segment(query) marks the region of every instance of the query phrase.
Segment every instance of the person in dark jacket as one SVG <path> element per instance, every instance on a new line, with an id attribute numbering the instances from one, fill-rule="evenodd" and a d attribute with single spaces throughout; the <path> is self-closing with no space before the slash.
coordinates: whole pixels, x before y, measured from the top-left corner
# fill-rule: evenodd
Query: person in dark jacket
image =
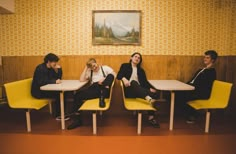
<path id="1" fill-rule="evenodd" d="M 218 56 L 217 52 L 213 50 L 209 50 L 205 52 L 205 55 L 203 60 L 205 67 L 198 70 L 197 71 L 191 79 L 191 80 L 186 83 L 195 87 L 195 90 L 186 92 L 181 92 L 183 93 L 179 96 L 183 98 L 179 98 L 184 102 L 185 113 L 186 111 L 187 117 L 187 123 L 194 123 L 195 120 L 198 114 L 193 108 L 190 107 L 185 103 L 191 100 L 202 99 L 208 99 L 210 96 L 211 91 L 214 80 L 216 80 L 216 71 L 214 67 L 213 67 L 216 60 Z"/>
<path id="2" fill-rule="evenodd" d="M 141 98 L 146 100 L 154 107 L 156 107 L 156 102 L 157 92 L 153 87 L 148 81 L 144 70 L 141 66 L 142 62 L 142 56 L 140 53 L 136 52 L 131 55 L 130 61 L 131 62 L 122 64 L 118 73 L 117 78 L 117 79 L 122 81 L 124 85 L 124 89 L 126 98 Z M 149 111 L 148 113 L 149 115 L 148 120 L 151 125 L 155 127 L 160 127 L 159 123 L 155 120 L 154 115 L 154 111 Z"/>
<path id="3" fill-rule="evenodd" d="M 45 85 L 48 84 L 57 84 L 61 83 L 62 73 L 62 68 L 57 63 L 59 60 L 58 56 L 52 53 L 50 53 L 45 56 L 44 61 L 41 65 L 40 63 L 36 68 L 34 72 L 32 84 L 31 88 L 31 92 L 32 96 L 39 99 L 42 98 L 52 98 L 56 100 L 55 104 L 54 102 L 53 105 L 54 110 L 53 112 L 53 116 L 56 117 L 57 120 L 60 120 L 60 99 L 59 92 L 48 91 L 44 91 L 40 90 L 40 87 Z M 66 120 L 68 119 L 67 117 Z"/>

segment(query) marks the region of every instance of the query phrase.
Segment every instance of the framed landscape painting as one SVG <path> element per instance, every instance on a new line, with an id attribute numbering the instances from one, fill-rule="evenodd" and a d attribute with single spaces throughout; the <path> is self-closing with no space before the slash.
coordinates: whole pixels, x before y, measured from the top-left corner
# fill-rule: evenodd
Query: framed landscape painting
<path id="1" fill-rule="evenodd" d="M 101 10 L 99 11 L 94 11 L 92 12 L 93 16 L 92 23 L 92 41 L 93 45 L 141 45 L 141 11 L 131 10 L 118 10 L 120 11 L 112 10 Z"/>

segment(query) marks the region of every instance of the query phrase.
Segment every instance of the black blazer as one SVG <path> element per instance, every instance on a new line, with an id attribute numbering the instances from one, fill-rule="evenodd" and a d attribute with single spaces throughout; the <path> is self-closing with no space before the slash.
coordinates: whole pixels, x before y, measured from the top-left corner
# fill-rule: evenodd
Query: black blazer
<path id="1" fill-rule="evenodd" d="M 54 70 L 55 69 L 49 68 L 48 69 L 45 63 L 41 63 L 43 64 L 38 65 L 35 70 L 31 87 L 31 93 L 33 97 L 40 98 L 42 97 L 40 87 L 47 84 L 55 84 L 57 79 L 61 79 L 62 77 L 62 70 L 60 67 L 56 73 Z"/>
<path id="2" fill-rule="evenodd" d="M 124 76 L 128 81 L 131 77 L 132 73 L 133 69 L 132 71 L 132 67 L 131 63 L 126 63 L 122 64 L 118 73 L 117 78 L 119 80 L 121 80 Z M 141 67 L 137 67 L 137 72 L 138 78 L 140 85 L 141 86 L 148 89 L 153 88 L 153 86 L 148 82 L 145 72 Z"/>
<path id="3" fill-rule="evenodd" d="M 188 83 L 189 84 L 194 86 L 195 88 L 195 90 L 194 91 L 197 96 L 198 97 L 204 99 L 205 99 L 209 98 L 211 91 L 214 79 L 215 81 L 216 79 L 216 72 L 215 68 L 208 68 L 206 69 L 201 73 L 197 76 L 197 74 L 203 69 L 200 69 L 196 72 L 192 78 Z M 198 77 L 194 80 L 194 83 L 190 83 L 196 76 Z"/>

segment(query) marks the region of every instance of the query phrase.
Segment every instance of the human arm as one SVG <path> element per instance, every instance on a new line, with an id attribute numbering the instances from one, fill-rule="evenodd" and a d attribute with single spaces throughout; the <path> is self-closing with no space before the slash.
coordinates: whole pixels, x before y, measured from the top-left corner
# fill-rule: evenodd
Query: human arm
<path id="1" fill-rule="evenodd" d="M 54 70 L 49 70 L 41 65 L 37 67 L 36 68 L 34 74 L 34 81 L 38 84 L 36 85 L 42 86 L 48 84 L 55 84 L 57 79 L 52 76 L 53 74 L 52 75 L 50 74 L 54 72 L 50 72 L 48 71 L 52 71 Z"/>
<path id="2" fill-rule="evenodd" d="M 56 79 L 56 84 L 57 84 L 61 83 L 62 75 L 62 70 L 61 66 L 57 64 L 56 66 L 51 69 L 53 69 L 52 73 L 53 79 Z"/>
<path id="3" fill-rule="evenodd" d="M 125 86 L 125 87 L 129 87 L 130 86 L 130 82 L 129 81 L 126 77 L 127 71 L 128 73 L 127 69 L 126 64 L 122 64 L 117 75 L 117 79 L 120 80 L 122 80 Z"/>
<path id="4" fill-rule="evenodd" d="M 98 81 L 98 85 L 99 84 L 101 85 L 105 83 L 103 83 L 107 78 L 107 77 L 112 75 L 114 79 L 116 75 L 116 74 L 112 68 L 108 66 L 104 65 L 106 66 L 101 66 L 101 69 L 103 73 L 103 78 L 102 78 Z"/>
<path id="5" fill-rule="evenodd" d="M 211 91 L 213 83 L 216 78 L 216 72 L 214 68 L 209 68 L 211 69 L 207 69 L 196 78 L 194 83 L 195 89 L 196 92 L 199 97 L 204 98 L 209 98 Z"/>
<path id="6" fill-rule="evenodd" d="M 150 92 L 154 93 L 158 91 L 151 85 L 147 79 L 147 77 L 145 71 L 141 68 L 140 67 L 139 74 L 139 81 L 142 87 L 143 86 L 145 88 L 150 90 Z"/>
<path id="7" fill-rule="evenodd" d="M 88 80 L 89 79 L 88 74 L 87 74 L 90 69 L 86 66 L 85 67 L 80 77 L 80 81 L 83 82 Z"/>

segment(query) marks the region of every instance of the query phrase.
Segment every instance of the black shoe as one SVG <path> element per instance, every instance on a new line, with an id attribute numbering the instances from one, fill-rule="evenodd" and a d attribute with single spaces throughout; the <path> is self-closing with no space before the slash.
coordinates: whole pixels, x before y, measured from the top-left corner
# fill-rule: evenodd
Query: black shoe
<path id="1" fill-rule="evenodd" d="M 153 108 L 155 108 L 157 111 L 160 105 L 158 101 L 154 99 L 150 99 L 149 101 Z"/>
<path id="2" fill-rule="evenodd" d="M 189 116 L 186 121 L 187 124 L 194 124 L 196 119 L 194 116 Z"/>
<path id="3" fill-rule="evenodd" d="M 105 101 L 103 96 L 102 95 L 99 99 L 99 106 L 100 108 L 104 108 L 105 106 Z"/>
<path id="4" fill-rule="evenodd" d="M 155 128 L 160 128 L 160 124 L 153 118 L 149 120 L 148 119 L 149 124 L 153 126 Z"/>
<path id="5" fill-rule="evenodd" d="M 73 121 L 67 128 L 69 130 L 74 129 L 82 125 L 82 121 L 79 119 L 77 119 Z"/>

